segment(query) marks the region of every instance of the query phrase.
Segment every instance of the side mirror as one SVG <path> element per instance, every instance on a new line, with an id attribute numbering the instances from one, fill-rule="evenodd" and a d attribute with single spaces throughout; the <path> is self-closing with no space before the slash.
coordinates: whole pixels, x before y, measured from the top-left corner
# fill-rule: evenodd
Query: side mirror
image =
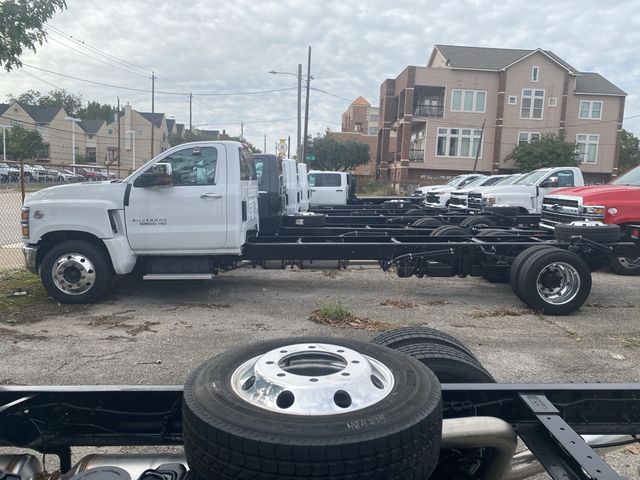
<path id="1" fill-rule="evenodd" d="M 550 177 L 540 186 L 543 188 L 554 188 L 558 187 L 559 183 L 559 181 L 558 177 Z"/>
<path id="2" fill-rule="evenodd" d="M 134 186 L 139 187 L 170 186 L 173 182 L 171 163 L 158 163 L 151 166 L 148 170 L 138 177 L 134 183 Z"/>

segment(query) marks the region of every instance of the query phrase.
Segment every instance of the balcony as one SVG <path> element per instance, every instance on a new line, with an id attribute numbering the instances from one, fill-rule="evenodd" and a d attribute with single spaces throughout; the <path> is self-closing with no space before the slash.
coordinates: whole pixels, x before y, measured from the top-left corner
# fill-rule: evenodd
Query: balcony
<path id="1" fill-rule="evenodd" d="M 414 116 L 419 117 L 443 117 L 444 113 L 444 105 L 414 105 Z"/>
<path id="2" fill-rule="evenodd" d="M 409 160 L 411 161 L 424 162 L 424 149 L 420 148 L 420 149 L 411 148 L 409 151 Z"/>

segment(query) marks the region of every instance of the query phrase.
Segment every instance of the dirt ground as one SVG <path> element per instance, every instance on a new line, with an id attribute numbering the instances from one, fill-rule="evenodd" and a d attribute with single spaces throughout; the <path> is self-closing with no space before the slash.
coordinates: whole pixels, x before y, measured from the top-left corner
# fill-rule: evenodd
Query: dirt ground
<path id="1" fill-rule="evenodd" d="M 609 273 L 595 273 L 591 297 L 580 311 L 565 317 L 542 316 L 526 308 L 512 293 L 508 285 L 488 283 L 480 279 L 418 278 L 402 279 L 367 265 L 343 271 L 316 271 L 302 270 L 268 271 L 249 268 L 227 273 L 207 282 L 145 282 L 129 278 L 117 279 L 107 297 L 101 303 L 85 306 L 61 306 L 51 300 L 37 309 L 25 308 L 23 313 L 5 313 L 0 320 L 0 346 L 5 356 L 0 368 L 0 384 L 182 384 L 190 370 L 206 359 L 222 351 L 259 340 L 282 337 L 320 335 L 369 339 L 376 334 L 375 325 L 428 325 L 450 333 L 464 341 L 499 382 L 640 382 L 640 277 L 622 277 Z M 343 329 L 310 321 L 310 313 L 322 306 L 337 303 L 360 320 Z M 637 480 L 640 452 L 624 451 L 607 457 L 621 474 Z"/>

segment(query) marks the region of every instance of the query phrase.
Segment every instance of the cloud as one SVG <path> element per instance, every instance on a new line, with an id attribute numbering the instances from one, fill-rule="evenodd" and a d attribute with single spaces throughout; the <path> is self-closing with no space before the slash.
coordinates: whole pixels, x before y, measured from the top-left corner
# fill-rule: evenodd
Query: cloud
<path id="1" fill-rule="evenodd" d="M 207 0 L 162 2 L 147 0 L 128 1 L 68 0 L 68 11 L 57 14 L 49 24 L 88 45 L 128 62 L 119 69 L 86 56 L 97 57 L 111 64 L 115 63 L 54 33 L 36 54 L 25 54 L 23 62 L 69 75 L 117 85 L 150 90 L 152 69 L 157 74 L 156 89 L 161 92 L 156 97 L 156 110 L 176 117 L 177 121 L 188 123 L 188 92 L 240 92 L 294 88 L 265 95 L 196 97 L 193 106 L 194 125 L 206 124 L 238 134 L 241 121 L 245 123 L 245 137 L 262 147 L 265 133 L 270 150 L 278 138 L 296 135 L 297 80 L 293 75 L 268 75 L 269 69 L 296 73 L 298 63 L 307 64 L 307 46 L 312 45 L 312 86 L 351 100 L 363 95 L 374 105 L 379 104 L 379 88 L 384 79 L 396 77 L 407 65 L 424 65 L 435 43 L 511 48 L 542 48 L 551 50 L 579 69 L 597 71 L 630 94 L 626 103 L 626 116 L 640 114 L 640 67 L 637 60 L 637 46 L 640 42 L 640 27 L 633 0 L 604 3 L 598 0 L 574 2 L 508 0 L 499 3 L 482 0 L 404 1 L 300 0 L 265 1 L 245 0 L 211 2 Z M 51 84 L 81 93 L 85 99 L 115 104 L 117 96 L 142 111 L 151 109 L 151 94 L 91 85 L 28 69 L 1 75 L 0 98 L 32 88 L 48 92 Z M 313 90 L 310 96 L 310 134 L 340 128 L 340 116 L 350 102 Z M 640 119 L 625 121 L 625 127 L 640 135 Z"/>

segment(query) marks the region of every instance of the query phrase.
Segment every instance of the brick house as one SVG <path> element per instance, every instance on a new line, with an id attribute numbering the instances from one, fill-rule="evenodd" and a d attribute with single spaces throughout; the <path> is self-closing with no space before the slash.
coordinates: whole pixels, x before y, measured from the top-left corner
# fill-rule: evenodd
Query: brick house
<path id="1" fill-rule="evenodd" d="M 361 96 L 352 102 L 346 111 L 342 115 L 342 125 L 341 132 L 357 133 L 361 133 L 365 135 L 378 135 L 378 121 L 379 109 L 376 107 L 372 107 L 370 103 Z"/>
<path id="2" fill-rule="evenodd" d="M 617 173 L 617 161 L 626 93 L 597 73 L 580 72 L 550 51 L 505 49 L 435 45 L 426 67 L 409 66 L 394 79 L 387 79 L 382 83 L 380 93 L 380 126 L 376 161 L 382 177 L 397 185 L 411 186 L 426 182 L 429 178 L 453 175 L 473 171 L 477 153 L 477 170 L 486 173 L 509 172 L 516 166 L 505 159 L 518 143 L 534 141 L 545 133 L 564 135 L 567 141 L 576 142 L 583 158 L 582 169 L 589 181 L 605 181 Z M 397 137 L 396 148 L 390 148 L 390 138 L 395 131 Z"/>

